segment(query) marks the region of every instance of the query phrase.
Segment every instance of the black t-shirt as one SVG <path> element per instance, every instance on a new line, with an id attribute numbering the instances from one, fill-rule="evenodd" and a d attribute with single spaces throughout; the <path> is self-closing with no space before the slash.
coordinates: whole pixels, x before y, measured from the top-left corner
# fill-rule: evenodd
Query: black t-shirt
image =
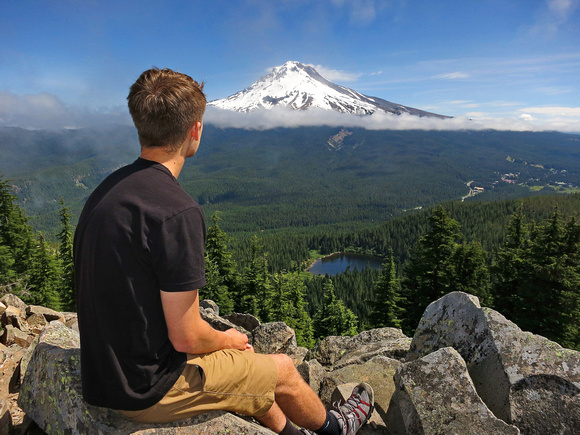
<path id="1" fill-rule="evenodd" d="M 186 362 L 186 355 L 175 350 L 169 339 L 160 297 L 160 290 L 172 292 L 195 290 L 205 285 L 204 259 L 205 227 L 203 213 L 200 207 L 181 187 L 168 169 L 158 163 L 139 158 L 132 164 L 118 170 L 105 179 L 89 198 L 80 217 L 75 235 L 74 248 L 78 316 L 81 339 L 81 373 L 84 399 L 91 404 L 115 409 L 132 410 L 144 409 L 158 402 L 170 389 L 182 372 Z"/>

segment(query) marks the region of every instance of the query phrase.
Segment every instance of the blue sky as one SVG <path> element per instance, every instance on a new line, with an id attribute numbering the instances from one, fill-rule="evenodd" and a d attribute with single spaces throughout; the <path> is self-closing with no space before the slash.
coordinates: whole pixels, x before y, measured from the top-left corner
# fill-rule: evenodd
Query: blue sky
<path id="1" fill-rule="evenodd" d="M 125 99 L 129 87 L 142 71 L 153 66 L 174 68 L 205 82 L 208 99 L 224 98 L 248 86 L 273 67 L 292 59 L 315 66 L 325 78 L 365 94 L 425 110 L 461 118 L 469 118 L 497 128 L 546 129 L 580 132 L 580 0 L 283 0 L 127 1 L 87 0 L 4 0 L 0 1 L 0 124 L 28 127 L 80 126 L 116 120 L 128 121 Z"/>

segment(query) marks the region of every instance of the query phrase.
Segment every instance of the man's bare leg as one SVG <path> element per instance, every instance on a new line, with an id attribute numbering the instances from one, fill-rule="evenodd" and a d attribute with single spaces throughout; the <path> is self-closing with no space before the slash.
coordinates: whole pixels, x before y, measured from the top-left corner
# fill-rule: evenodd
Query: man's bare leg
<path id="1" fill-rule="evenodd" d="M 313 430 L 319 429 L 324 423 L 326 419 L 326 409 L 317 395 L 303 379 L 296 369 L 293 362 L 287 355 L 280 354 L 270 355 L 274 360 L 278 368 L 278 381 L 275 392 L 275 402 L 271 409 L 262 417 L 257 420 L 276 432 L 282 431 L 286 423 L 286 417 L 298 426 Z"/>
<path id="2" fill-rule="evenodd" d="M 280 433 L 284 428 L 286 423 L 287 417 L 275 401 L 272 406 L 268 412 L 264 416 L 260 417 L 255 417 L 258 421 L 276 433 Z"/>

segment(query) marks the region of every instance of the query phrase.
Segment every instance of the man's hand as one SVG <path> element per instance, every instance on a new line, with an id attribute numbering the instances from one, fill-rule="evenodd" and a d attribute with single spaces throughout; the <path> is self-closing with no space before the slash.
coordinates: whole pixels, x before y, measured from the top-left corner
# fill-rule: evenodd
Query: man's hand
<path id="1" fill-rule="evenodd" d="M 232 328 L 225 331 L 225 332 L 229 337 L 231 339 L 231 343 L 228 347 L 232 349 L 242 350 L 243 351 L 253 347 L 248 343 L 248 339 L 247 335 L 240 332 L 233 328 Z"/>
<path id="2" fill-rule="evenodd" d="M 200 317 L 199 307 L 198 290 L 182 292 L 167 292 L 161 291 L 161 300 L 170 339 L 175 349 L 181 352 L 192 354 L 198 354 L 216 351 L 222 349 L 233 349 L 253 351 L 253 347 L 248 344 L 248 336 L 234 329 L 230 329 L 224 332 L 216 330 Z"/>

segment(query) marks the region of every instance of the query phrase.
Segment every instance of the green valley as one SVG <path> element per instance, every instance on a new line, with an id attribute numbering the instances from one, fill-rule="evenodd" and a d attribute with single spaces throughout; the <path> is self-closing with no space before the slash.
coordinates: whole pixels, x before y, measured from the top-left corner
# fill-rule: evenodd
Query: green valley
<path id="1" fill-rule="evenodd" d="M 483 304 L 500 308 L 519 323 L 526 323 L 526 312 L 551 318 L 537 327 L 527 323 L 526 327 L 573 348 L 580 347 L 580 326 L 577 321 L 580 308 L 580 231 L 577 223 L 580 207 L 580 161 L 580 136 L 555 133 L 480 131 L 376 131 L 322 127 L 264 130 L 221 129 L 207 124 L 199 153 L 188 161 L 178 181 L 203 206 L 208 223 L 207 286 L 200 290 L 203 297 L 216 299 L 225 313 L 234 310 L 252 313 L 264 321 L 284 321 L 296 329 L 300 342 L 308 347 L 321 335 L 346 334 L 375 326 L 402 326 L 407 334 L 412 333 L 417 315 L 429 302 L 449 291 L 461 290 L 478 295 Z M 0 292 L 15 291 L 28 300 L 70 307 L 70 285 L 61 296 L 59 283 L 71 280 L 60 275 L 69 269 L 66 252 L 70 228 L 63 230 L 64 215 L 72 228 L 89 193 L 113 170 L 137 158 L 138 147 L 133 129 L 119 126 L 108 131 L 79 130 L 58 132 L 0 129 L 0 142 L 4 158 L 0 166 L 4 202 L 2 211 L 6 224 L 0 225 Z M 303 271 L 315 256 L 342 251 L 366 253 L 385 258 L 389 273 L 368 269 L 347 271 L 333 277 L 315 276 Z M 428 283 L 435 270 L 442 274 L 438 284 Z M 514 222 L 519 222 L 520 239 L 514 240 Z M 43 279 L 38 270 L 50 270 L 50 280 Z M 331 311 L 341 319 L 328 320 Z M 336 330 L 328 329 L 331 324 L 344 326 Z M 525 271 L 512 269 L 525 263 Z M 382 320 L 381 313 L 391 313 Z"/>

